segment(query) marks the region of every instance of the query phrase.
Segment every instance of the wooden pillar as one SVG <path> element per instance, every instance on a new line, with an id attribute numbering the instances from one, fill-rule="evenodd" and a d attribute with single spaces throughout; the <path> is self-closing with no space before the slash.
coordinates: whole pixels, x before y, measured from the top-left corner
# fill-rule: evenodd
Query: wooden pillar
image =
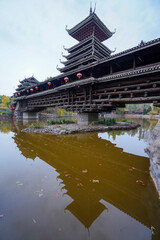
<path id="1" fill-rule="evenodd" d="M 134 54 L 133 56 L 133 69 L 137 68 L 136 67 L 136 59 Z"/>
<path id="2" fill-rule="evenodd" d="M 113 72 L 113 66 L 111 62 L 110 67 L 110 74 L 114 73 Z"/>
<path id="3" fill-rule="evenodd" d="M 92 85 L 90 85 L 89 94 L 89 102 L 91 106 L 92 103 Z"/>
<path id="4" fill-rule="evenodd" d="M 87 100 L 87 95 L 86 90 L 87 89 L 83 88 L 84 96 L 84 102 L 86 106 Z"/>
<path id="5" fill-rule="evenodd" d="M 73 108 L 73 100 L 74 102 L 73 95 L 73 91 L 72 89 L 71 96 L 71 104 Z"/>
<path id="6" fill-rule="evenodd" d="M 70 91 L 68 89 L 68 106 L 70 103 Z"/>

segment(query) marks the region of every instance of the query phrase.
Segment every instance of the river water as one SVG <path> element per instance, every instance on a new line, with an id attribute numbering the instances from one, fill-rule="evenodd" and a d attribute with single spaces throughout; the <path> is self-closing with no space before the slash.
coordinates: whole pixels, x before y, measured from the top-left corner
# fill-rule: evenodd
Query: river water
<path id="1" fill-rule="evenodd" d="M 102 240 L 141 240 L 160 239 L 160 203 L 155 188 L 149 175 L 149 160 L 144 151 L 152 130 L 157 122 L 146 120 L 142 121 L 136 120 L 141 122 L 141 127 L 135 130 L 127 131 L 114 131 L 98 133 L 90 133 L 61 136 L 55 136 L 47 134 L 31 134 L 21 133 L 22 123 L 10 122 L 4 123 L 0 122 L 0 151 L 1 155 L 0 160 L 0 240 Z M 137 183 L 137 179 L 143 181 L 144 185 Z"/>

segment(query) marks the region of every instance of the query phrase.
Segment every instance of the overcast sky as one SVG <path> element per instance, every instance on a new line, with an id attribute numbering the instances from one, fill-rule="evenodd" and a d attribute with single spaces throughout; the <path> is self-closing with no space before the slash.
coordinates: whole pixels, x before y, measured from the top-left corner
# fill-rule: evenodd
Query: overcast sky
<path id="1" fill-rule="evenodd" d="M 63 47 L 70 47 L 78 42 L 71 38 L 66 32 L 65 27 L 67 24 L 69 29 L 89 15 L 90 0 L 0 0 L 0 95 L 4 94 L 10 96 L 15 90 L 20 80 L 33 75 L 38 81 L 43 81 L 48 77 L 57 75 L 60 73 L 56 70 L 56 66 L 62 67 L 58 59 L 64 60 L 61 53 L 67 54 Z M 103 43 L 112 50 L 117 49 L 116 53 L 139 44 L 141 40 L 148 41 L 160 37 L 160 0 L 97 0 L 96 13 L 108 28 L 113 32 L 116 27 L 116 33 L 109 39 Z M 94 9 L 95 1 L 91 1 Z"/>

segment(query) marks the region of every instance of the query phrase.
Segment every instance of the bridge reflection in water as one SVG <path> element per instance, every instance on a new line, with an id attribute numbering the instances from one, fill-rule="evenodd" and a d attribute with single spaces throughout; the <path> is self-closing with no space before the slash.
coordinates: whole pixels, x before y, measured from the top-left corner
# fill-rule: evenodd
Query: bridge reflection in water
<path id="1" fill-rule="evenodd" d="M 65 209 L 73 214 L 85 227 L 89 229 L 93 223 L 105 210 L 108 215 L 108 206 L 112 205 L 126 214 L 130 216 L 150 229 L 154 225 L 156 236 L 160 235 L 160 230 L 159 226 L 160 220 L 160 213 L 159 202 L 156 195 L 155 190 L 149 175 L 149 159 L 131 154 L 125 153 L 122 148 L 118 148 L 110 142 L 102 139 L 99 139 L 96 133 L 92 134 L 81 134 L 69 136 L 57 136 L 34 134 L 17 133 L 13 138 L 19 149 L 25 158 L 35 159 L 37 157 L 44 161 L 54 168 L 58 174 L 57 178 L 62 180 L 61 183 L 63 183 L 62 189 L 65 189 L 65 194 L 72 198 L 71 202 Z M 142 186 L 135 183 L 138 178 L 144 180 L 145 186 Z M 89 170 L 86 174 L 81 171 L 85 169 Z M 77 187 L 77 183 L 81 183 L 83 187 Z M 132 171 L 128 171 L 132 167 L 136 169 Z M 66 177 L 66 174 L 70 174 L 70 177 Z M 93 182 L 93 180 L 99 180 L 99 182 Z"/>

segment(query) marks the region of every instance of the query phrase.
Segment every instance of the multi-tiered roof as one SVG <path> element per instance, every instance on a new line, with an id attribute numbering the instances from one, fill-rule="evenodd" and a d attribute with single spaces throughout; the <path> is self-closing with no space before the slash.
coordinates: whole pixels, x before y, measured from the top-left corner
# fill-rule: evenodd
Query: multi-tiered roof
<path id="1" fill-rule="evenodd" d="M 92 63 L 107 57 L 110 56 L 112 51 L 102 43 L 105 39 L 106 40 L 112 36 L 113 34 L 102 22 L 98 17 L 94 11 L 93 13 L 91 8 L 90 13 L 88 17 L 72 28 L 67 30 L 70 36 L 74 38 L 79 41 L 79 43 L 70 48 L 66 48 L 64 49 L 68 51 L 68 55 L 64 55 L 62 56 L 66 58 L 66 61 L 62 61 L 60 62 L 64 64 L 64 67 L 58 69 L 61 73 L 66 73 L 70 71 L 75 70 L 81 67 L 86 66 Z"/>
<path id="2" fill-rule="evenodd" d="M 33 87 L 33 86 L 38 84 L 40 82 L 32 76 L 33 77 L 27 78 L 23 79 L 25 80 L 20 81 L 20 84 L 19 84 L 17 89 L 16 90 L 17 92 L 26 91 L 24 90 L 31 88 L 29 87 Z"/>

